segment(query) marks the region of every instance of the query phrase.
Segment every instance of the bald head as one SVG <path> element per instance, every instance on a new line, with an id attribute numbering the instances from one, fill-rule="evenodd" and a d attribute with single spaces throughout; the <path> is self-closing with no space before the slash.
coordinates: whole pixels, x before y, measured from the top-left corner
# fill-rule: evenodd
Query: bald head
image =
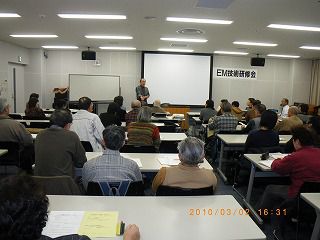
<path id="1" fill-rule="evenodd" d="M 136 108 L 140 108 L 141 106 L 141 102 L 137 100 L 135 100 L 131 102 L 131 107 L 132 109 Z"/>
<path id="2" fill-rule="evenodd" d="M 291 106 L 288 111 L 288 117 L 294 116 L 298 114 L 300 113 L 298 112 L 300 112 L 298 107 L 294 106 Z"/>
<path id="3" fill-rule="evenodd" d="M 157 99 L 153 102 L 153 106 L 158 107 L 160 107 L 161 103 L 162 102 L 158 99 Z"/>

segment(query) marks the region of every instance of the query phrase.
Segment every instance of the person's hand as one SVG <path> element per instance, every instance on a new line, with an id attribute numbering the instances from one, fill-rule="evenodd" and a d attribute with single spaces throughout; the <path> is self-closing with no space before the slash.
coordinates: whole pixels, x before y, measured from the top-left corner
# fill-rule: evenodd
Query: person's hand
<path id="1" fill-rule="evenodd" d="M 123 240 L 140 240 L 140 234 L 138 226 L 134 224 L 129 224 L 124 233 Z"/>

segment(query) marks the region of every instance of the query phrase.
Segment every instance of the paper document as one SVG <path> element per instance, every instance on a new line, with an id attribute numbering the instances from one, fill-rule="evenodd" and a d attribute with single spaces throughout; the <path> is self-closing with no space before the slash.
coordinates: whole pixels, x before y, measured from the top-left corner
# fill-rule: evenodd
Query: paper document
<path id="1" fill-rule="evenodd" d="M 124 154 L 122 154 L 120 155 L 131 160 L 135 161 L 139 167 L 140 168 L 144 167 L 143 166 L 141 161 L 140 158 L 133 158 L 128 155 Z"/>
<path id="2" fill-rule="evenodd" d="M 275 153 L 270 153 L 270 157 L 273 159 L 277 159 L 280 158 L 281 159 L 288 155 L 289 154 Z"/>
<path id="3" fill-rule="evenodd" d="M 164 156 L 162 157 L 158 157 L 158 159 L 161 165 L 165 165 L 174 166 L 179 164 L 180 162 L 179 158 L 177 157 L 179 156 L 174 157 L 176 156 L 169 157 L 171 156 Z"/>
<path id="4" fill-rule="evenodd" d="M 259 164 L 263 165 L 267 167 L 271 168 L 272 162 L 273 164 L 274 159 L 270 160 L 267 160 L 259 161 Z"/>
<path id="5" fill-rule="evenodd" d="M 79 235 L 85 235 L 91 238 L 108 237 L 115 237 L 116 235 L 116 230 L 118 219 L 118 212 L 85 212 L 84 216 L 81 223 L 79 231 L 78 230 Z"/>

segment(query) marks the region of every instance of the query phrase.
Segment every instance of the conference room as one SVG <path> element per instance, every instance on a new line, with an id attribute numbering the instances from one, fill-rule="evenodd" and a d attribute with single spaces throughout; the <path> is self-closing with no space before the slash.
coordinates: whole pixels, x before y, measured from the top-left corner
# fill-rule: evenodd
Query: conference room
<path id="1" fill-rule="evenodd" d="M 297 0 L 267 1 L 243 0 L 89 0 L 25 0 L 2 0 L 0 8 L 0 239 L 67 239 L 126 239 L 319 239 L 320 235 L 320 70 L 320 4 L 318 0 L 302 1 Z"/>

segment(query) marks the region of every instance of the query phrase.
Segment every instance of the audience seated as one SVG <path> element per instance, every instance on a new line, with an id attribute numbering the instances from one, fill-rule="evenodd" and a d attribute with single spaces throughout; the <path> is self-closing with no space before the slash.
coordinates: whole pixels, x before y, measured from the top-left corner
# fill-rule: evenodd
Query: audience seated
<path id="1" fill-rule="evenodd" d="M 104 147 L 103 142 L 103 138 L 102 134 L 104 127 L 100 119 L 96 114 L 92 113 L 93 109 L 93 104 L 90 98 L 86 97 L 81 97 L 78 104 L 80 110 L 73 115 L 73 123 L 71 126 L 70 130 L 76 132 L 79 137 L 81 141 L 89 141 L 94 151 L 102 151 Z"/>
<path id="2" fill-rule="evenodd" d="M 200 139 L 193 137 L 188 137 L 179 143 L 178 146 L 180 163 L 178 166 L 168 167 L 162 167 L 155 177 L 152 184 L 152 189 L 155 193 L 160 185 L 175 187 L 186 188 L 202 188 L 212 186 L 215 190 L 217 183 L 217 179 L 212 170 L 205 169 L 199 167 L 199 163 L 202 163 L 204 158 L 204 143 Z"/>
<path id="3" fill-rule="evenodd" d="M 68 107 L 67 108 L 68 102 L 64 99 L 55 99 L 53 104 L 53 108 L 58 110 L 59 109 L 67 109 Z"/>
<path id="4" fill-rule="evenodd" d="M 54 240 L 52 239 L 61 240 L 90 240 L 90 238 L 86 236 L 81 236 L 76 234 L 68 235 L 56 238 L 52 238 L 42 235 L 42 231 L 45 226 L 48 219 L 49 205 L 49 200 L 40 186 L 30 176 L 11 176 L 0 180 L 0 239 L 7 240 Z M 139 228 L 135 225 L 128 225 L 124 233 L 123 240 L 140 240 L 140 235 Z"/>
<path id="5" fill-rule="evenodd" d="M 200 121 L 201 119 L 203 123 L 208 123 L 209 119 L 214 116 L 217 115 L 217 112 L 214 107 L 214 101 L 210 99 L 209 99 L 206 101 L 205 108 L 201 109 L 200 114 Z"/>
<path id="6" fill-rule="evenodd" d="M 233 101 L 232 104 L 232 109 L 231 113 L 238 118 L 239 121 L 241 121 L 243 116 L 243 112 L 239 107 L 240 105 L 238 101 Z"/>
<path id="7" fill-rule="evenodd" d="M 279 136 L 277 132 L 273 131 L 274 126 L 276 125 L 277 119 L 278 118 L 276 113 L 272 111 L 268 110 L 267 110 L 262 113 L 260 123 L 260 128 L 257 130 L 251 131 L 248 136 L 246 140 L 245 146 L 245 150 L 243 151 L 247 152 L 251 148 L 267 148 L 279 146 Z"/>
<path id="8" fill-rule="evenodd" d="M 248 133 L 253 130 L 259 129 L 260 125 L 261 116 L 264 111 L 266 110 L 266 106 L 263 104 L 257 104 L 259 105 L 254 105 L 253 110 L 254 108 L 254 113 L 255 117 L 251 119 L 242 131 L 245 133 Z"/>
<path id="9" fill-rule="evenodd" d="M 29 99 L 27 103 L 26 104 L 26 110 L 24 111 L 28 111 L 29 109 L 29 102 L 31 98 L 34 98 L 39 99 L 39 94 L 35 93 L 31 93 L 29 97 Z"/>
<path id="10" fill-rule="evenodd" d="M 126 111 L 123 107 L 123 102 L 124 100 L 122 96 L 116 96 L 114 99 L 114 104 L 115 102 L 118 106 L 118 110 L 117 114 L 119 119 L 120 119 L 120 122 L 124 122 L 125 120 Z"/>
<path id="11" fill-rule="evenodd" d="M 74 167 L 81 168 L 86 161 L 85 151 L 77 134 L 69 130 L 70 126 L 72 123 L 72 114 L 67 110 L 55 110 L 52 114 L 50 118 L 51 127 L 40 132 L 37 136 L 35 142 L 35 175 L 42 176 L 59 176 L 66 175 L 72 177 L 74 176 Z"/>
<path id="12" fill-rule="evenodd" d="M 114 124 L 120 126 L 121 126 L 121 121 L 118 114 L 119 110 L 119 106 L 115 103 L 113 102 L 109 104 L 108 108 L 106 113 L 101 113 L 99 117 L 100 117 L 101 121 L 105 128 L 106 127 Z"/>
<path id="13" fill-rule="evenodd" d="M 283 118 L 281 122 L 280 120 L 275 127 L 275 130 L 282 132 L 290 133 L 293 128 L 304 125 L 303 124 L 302 120 L 296 115 L 300 112 L 299 111 L 298 107 L 294 106 L 290 106 L 288 112 L 288 116 L 287 118 Z"/>
<path id="14" fill-rule="evenodd" d="M 217 109 L 217 114 L 215 115 L 219 116 L 222 115 L 221 108 L 221 104 L 230 102 L 226 99 L 221 99 L 220 104 Z"/>
<path id="15" fill-rule="evenodd" d="M 146 106 L 144 106 L 140 108 L 137 118 L 137 122 L 132 122 L 128 127 L 128 144 L 137 145 L 154 145 L 156 149 L 159 149 L 160 145 L 160 135 L 159 130 L 157 126 L 151 123 L 151 119 L 152 113 L 151 108 Z"/>
<path id="16" fill-rule="evenodd" d="M 125 116 L 126 126 L 127 126 L 132 122 L 136 122 L 137 120 L 137 116 L 141 107 L 141 102 L 139 100 L 135 100 L 131 102 L 131 106 L 132 110 L 128 112 Z"/>
<path id="17" fill-rule="evenodd" d="M 103 155 L 87 162 L 84 166 L 82 170 L 82 174 L 83 184 L 86 190 L 89 182 L 91 181 L 95 182 L 118 181 L 128 180 L 133 181 L 142 181 L 142 176 L 139 167 L 136 162 L 127 158 L 121 156 L 119 151 L 125 142 L 125 132 L 122 127 L 114 126 L 109 126 L 103 131 L 103 135 L 106 148 L 103 153 Z"/>
<path id="18" fill-rule="evenodd" d="M 247 105 L 246 110 L 249 110 L 253 108 L 253 104 L 255 100 L 254 98 L 248 98 L 246 105 Z"/>
<path id="19" fill-rule="evenodd" d="M 247 109 L 247 111 L 245 115 L 245 119 L 246 123 L 249 123 L 250 120 L 256 117 L 256 113 L 254 109 L 254 106 L 261 104 L 261 101 L 259 100 L 252 100 L 252 102 L 251 102 L 248 100 L 247 104 L 250 103 L 249 106 L 250 104 L 251 108 Z"/>
<path id="20" fill-rule="evenodd" d="M 284 118 L 288 117 L 289 104 L 289 100 L 287 98 L 283 98 L 281 101 L 279 115 L 280 118 Z"/>
<path id="21" fill-rule="evenodd" d="M 24 125 L 13 119 L 8 116 L 10 112 L 9 105 L 6 98 L 0 98 L 0 142 L 15 142 L 19 143 L 22 154 L 22 159 L 20 159 L 20 167 L 28 172 L 32 172 L 32 165 L 34 162 L 34 152 L 32 135 L 27 131 Z"/>
<path id="22" fill-rule="evenodd" d="M 28 102 L 27 104 L 28 108 L 26 108 L 25 113 L 25 115 L 27 119 L 46 119 L 45 113 L 43 111 L 39 106 L 38 104 L 39 100 L 37 98 L 33 97 L 31 97 Z"/>
<path id="23" fill-rule="evenodd" d="M 153 103 L 153 107 L 151 109 L 152 113 L 166 113 L 166 112 L 161 106 L 161 101 L 158 99 L 156 99 Z"/>
<path id="24" fill-rule="evenodd" d="M 260 202 L 257 206 L 258 209 L 268 209 L 277 208 L 284 200 L 296 198 L 298 195 L 301 187 L 305 181 L 315 181 L 320 182 L 320 149 L 313 147 L 312 133 L 306 128 L 302 126 L 292 129 L 293 141 L 294 147 L 296 151 L 282 159 L 278 159 L 274 160 L 271 166 L 273 172 L 283 175 L 289 175 L 291 179 L 291 185 L 269 185 L 265 190 Z"/>

